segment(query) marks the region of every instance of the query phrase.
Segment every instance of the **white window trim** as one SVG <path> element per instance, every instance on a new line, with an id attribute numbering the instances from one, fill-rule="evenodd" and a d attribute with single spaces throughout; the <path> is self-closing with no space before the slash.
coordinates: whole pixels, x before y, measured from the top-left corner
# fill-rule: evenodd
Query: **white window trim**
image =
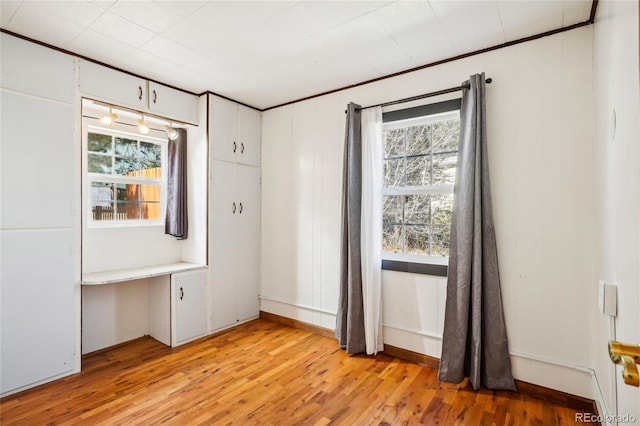
<path id="1" fill-rule="evenodd" d="M 167 170 L 168 141 L 164 132 L 151 129 L 149 134 L 143 135 L 130 125 L 115 123 L 108 127 L 102 125 L 98 119 L 83 116 L 82 123 L 82 156 L 83 190 L 85 211 L 83 211 L 83 220 L 88 228 L 111 228 L 152 227 L 164 226 L 166 212 Z M 138 141 L 155 143 L 161 145 L 162 175 L 160 180 L 156 179 L 140 177 L 127 177 L 119 175 L 108 175 L 88 172 L 88 132 L 107 134 L 119 134 Z M 156 185 L 160 183 L 161 188 L 160 207 L 161 217 L 157 220 L 110 220 L 98 221 L 93 219 L 91 200 L 91 182 L 129 183 L 138 184 L 151 184 Z"/>
<path id="2" fill-rule="evenodd" d="M 422 125 L 454 119 L 460 119 L 460 109 L 401 120 L 397 120 L 383 123 L 382 127 L 382 131 L 394 130 L 418 125 Z M 382 195 L 395 195 L 399 196 L 403 195 L 454 194 L 454 185 L 448 184 L 444 185 L 389 187 L 382 187 Z M 382 260 L 398 261 L 403 262 L 447 266 L 449 261 L 449 256 L 437 256 L 402 253 L 387 252 L 382 250 Z"/>

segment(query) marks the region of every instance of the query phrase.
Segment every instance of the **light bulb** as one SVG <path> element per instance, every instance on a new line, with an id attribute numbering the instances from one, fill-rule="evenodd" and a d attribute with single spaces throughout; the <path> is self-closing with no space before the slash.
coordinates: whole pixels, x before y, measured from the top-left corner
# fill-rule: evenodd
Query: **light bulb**
<path id="1" fill-rule="evenodd" d="M 109 108 L 109 114 L 104 115 L 100 117 L 100 121 L 103 125 L 107 126 L 111 126 L 116 121 L 118 117 L 117 114 L 113 113 L 111 108 Z"/>
<path id="2" fill-rule="evenodd" d="M 146 135 L 147 134 L 150 132 L 150 128 L 149 127 L 144 121 L 144 117 L 141 118 L 143 119 L 138 120 L 138 126 L 139 132 Z"/>
<path id="3" fill-rule="evenodd" d="M 167 133 L 167 137 L 171 140 L 175 140 L 178 136 L 178 130 L 169 125 L 165 125 L 164 128 L 165 132 Z"/>

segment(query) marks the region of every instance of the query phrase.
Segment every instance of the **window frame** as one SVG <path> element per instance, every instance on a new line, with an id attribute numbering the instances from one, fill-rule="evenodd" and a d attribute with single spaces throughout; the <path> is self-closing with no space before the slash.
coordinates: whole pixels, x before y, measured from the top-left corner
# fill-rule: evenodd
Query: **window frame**
<path id="1" fill-rule="evenodd" d="M 124 123 L 115 123 L 108 127 L 104 125 L 95 117 L 82 116 L 82 159 L 83 187 L 85 211 L 83 218 L 88 228 L 124 228 L 158 226 L 164 226 L 166 211 L 168 141 L 164 132 L 152 129 L 147 135 L 140 134 L 137 130 L 137 126 Z M 113 137 L 120 136 L 140 142 L 154 143 L 161 147 L 161 178 L 154 178 L 128 176 L 112 174 L 90 173 L 88 169 L 88 159 L 89 155 L 88 138 L 89 133 L 105 134 Z M 91 190 L 93 182 L 102 182 L 118 184 L 153 185 L 160 185 L 160 219 L 103 220 L 95 220 L 93 216 Z"/>
<path id="2" fill-rule="evenodd" d="M 387 112 L 383 112 L 383 131 L 408 127 L 412 125 L 438 121 L 450 114 L 455 114 L 459 117 L 461 105 L 461 97 L 450 100 Z M 411 254 L 405 253 L 393 253 L 382 251 L 382 269 L 420 274 L 440 276 L 447 276 L 448 270 L 448 261 L 449 257 Z M 398 187 L 386 187 L 382 184 L 382 196 L 397 195 L 440 194 L 444 193 L 453 194 L 455 184 L 434 186 Z"/>

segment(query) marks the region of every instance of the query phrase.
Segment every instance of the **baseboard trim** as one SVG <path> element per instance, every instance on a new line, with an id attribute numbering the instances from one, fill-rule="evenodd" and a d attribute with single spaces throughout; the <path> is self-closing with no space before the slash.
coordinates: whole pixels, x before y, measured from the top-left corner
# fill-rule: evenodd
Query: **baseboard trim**
<path id="1" fill-rule="evenodd" d="M 596 402 L 590 399 L 518 380 L 515 380 L 518 392 L 524 395 L 551 403 L 555 403 L 573 409 L 579 412 L 592 413 L 599 416 Z M 260 318 L 288 326 L 301 329 L 326 337 L 335 338 L 334 330 L 329 329 L 279 315 L 262 311 L 260 311 Z M 436 369 L 439 367 L 439 359 L 434 357 L 429 356 L 405 349 L 384 344 L 384 353 L 390 356 Z"/>
<path id="2" fill-rule="evenodd" d="M 335 334 L 334 330 L 329 329 L 311 324 L 301 321 L 279 315 L 266 312 L 260 311 L 259 318 L 267 320 L 281 324 L 311 332 L 325 337 L 331 338 L 335 338 Z"/>

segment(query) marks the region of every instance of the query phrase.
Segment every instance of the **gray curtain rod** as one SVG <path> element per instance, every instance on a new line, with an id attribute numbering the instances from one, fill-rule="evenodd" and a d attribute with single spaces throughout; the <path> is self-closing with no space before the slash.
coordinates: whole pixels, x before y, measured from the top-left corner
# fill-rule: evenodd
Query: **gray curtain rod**
<path id="1" fill-rule="evenodd" d="M 454 87 L 415 96 L 392 101 L 360 108 L 360 110 L 381 106 L 382 107 L 403 103 L 409 102 L 425 98 L 437 96 L 462 90 L 463 87 L 469 88 L 469 83 L 467 83 Z M 492 84 L 492 78 L 488 78 L 484 81 L 488 84 Z M 345 109 L 345 113 L 347 112 Z"/>

